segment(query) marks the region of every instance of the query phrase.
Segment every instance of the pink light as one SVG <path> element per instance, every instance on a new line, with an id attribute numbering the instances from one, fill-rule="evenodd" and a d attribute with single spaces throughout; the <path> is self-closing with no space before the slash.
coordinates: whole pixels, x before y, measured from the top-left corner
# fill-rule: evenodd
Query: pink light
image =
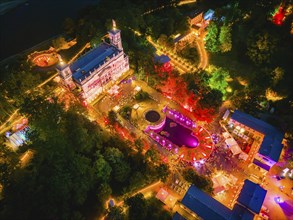
<path id="1" fill-rule="evenodd" d="M 180 155 L 180 156 L 181 160 L 184 156 L 184 154 Z"/>
<path id="2" fill-rule="evenodd" d="M 208 137 L 204 138 L 206 139 L 210 139 L 209 135 Z"/>

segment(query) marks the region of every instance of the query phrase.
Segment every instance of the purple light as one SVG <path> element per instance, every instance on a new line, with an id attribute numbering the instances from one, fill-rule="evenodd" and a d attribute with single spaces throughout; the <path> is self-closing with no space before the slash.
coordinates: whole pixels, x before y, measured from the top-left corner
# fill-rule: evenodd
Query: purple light
<path id="1" fill-rule="evenodd" d="M 170 148 L 172 148 L 172 144 L 169 143 L 168 146 Z"/>
<path id="2" fill-rule="evenodd" d="M 206 163 L 205 162 L 204 159 L 201 159 L 199 162 L 202 164 Z"/>
<path id="3" fill-rule="evenodd" d="M 284 202 L 285 201 L 281 198 L 280 197 L 280 196 L 276 197 L 275 198 L 276 203 L 280 204 Z"/>
<path id="4" fill-rule="evenodd" d="M 159 140 L 159 136 L 156 136 L 156 139 Z"/>

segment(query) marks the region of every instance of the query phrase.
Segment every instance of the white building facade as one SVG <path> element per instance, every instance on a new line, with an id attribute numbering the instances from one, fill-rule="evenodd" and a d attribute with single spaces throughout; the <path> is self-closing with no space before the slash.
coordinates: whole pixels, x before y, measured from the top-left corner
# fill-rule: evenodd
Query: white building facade
<path id="1" fill-rule="evenodd" d="M 64 84 L 71 88 L 75 88 L 76 86 L 82 90 L 80 95 L 82 99 L 89 103 L 94 100 L 96 96 L 102 92 L 105 85 L 106 85 L 111 81 L 115 81 L 125 72 L 129 69 L 129 63 L 128 56 L 124 53 L 122 45 L 121 36 L 121 31 L 116 28 L 115 20 L 113 22 L 113 26 L 112 30 L 108 31 L 110 40 L 110 44 L 105 42 L 103 42 L 99 45 L 88 52 L 73 63 L 69 65 L 60 65 L 56 68 L 59 74 L 63 80 Z"/>

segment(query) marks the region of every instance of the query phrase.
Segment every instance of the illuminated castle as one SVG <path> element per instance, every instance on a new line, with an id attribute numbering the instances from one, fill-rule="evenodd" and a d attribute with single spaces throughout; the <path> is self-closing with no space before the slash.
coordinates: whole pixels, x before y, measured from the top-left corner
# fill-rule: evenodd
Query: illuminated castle
<path id="1" fill-rule="evenodd" d="M 57 70 L 59 74 L 63 80 L 64 84 L 70 88 L 75 88 L 76 86 L 81 89 L 80 97 L 85 101 L 90 102 L 99 94 L 103 91 L 103 87 L 113 80 L 117 80 L 121 75 L 129 69 L 129 65 L 128 56 L 124 53 L 121 40 L 121 31 L 116 28 L 116 24 L 113 19 L 113 26 L 112 30 L 108 31 L 110 40 L 110 44 L 105 42 L 103 42 L 96 47 L 95 47 L 77 60 L 69 65 L 62 63 L 58 65 Z"/>

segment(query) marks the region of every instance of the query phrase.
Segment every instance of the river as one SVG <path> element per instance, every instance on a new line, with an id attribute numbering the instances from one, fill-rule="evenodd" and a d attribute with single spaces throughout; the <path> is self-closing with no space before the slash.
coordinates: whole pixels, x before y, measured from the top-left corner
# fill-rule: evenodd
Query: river
<path id="1" fill-rule="evenodd" d="M 77 16 L 79 10 L 89 5 L 97 4 L 99 0 L 30 0 L 23 3 L 7 12 L 3 15 L 0 15 L 0 61 L 6 58 L 29 48 L 41 42 L 58 34 L 62 33 L 62 24 L 65 18 L 69 17 L 74 18 Z"/>

